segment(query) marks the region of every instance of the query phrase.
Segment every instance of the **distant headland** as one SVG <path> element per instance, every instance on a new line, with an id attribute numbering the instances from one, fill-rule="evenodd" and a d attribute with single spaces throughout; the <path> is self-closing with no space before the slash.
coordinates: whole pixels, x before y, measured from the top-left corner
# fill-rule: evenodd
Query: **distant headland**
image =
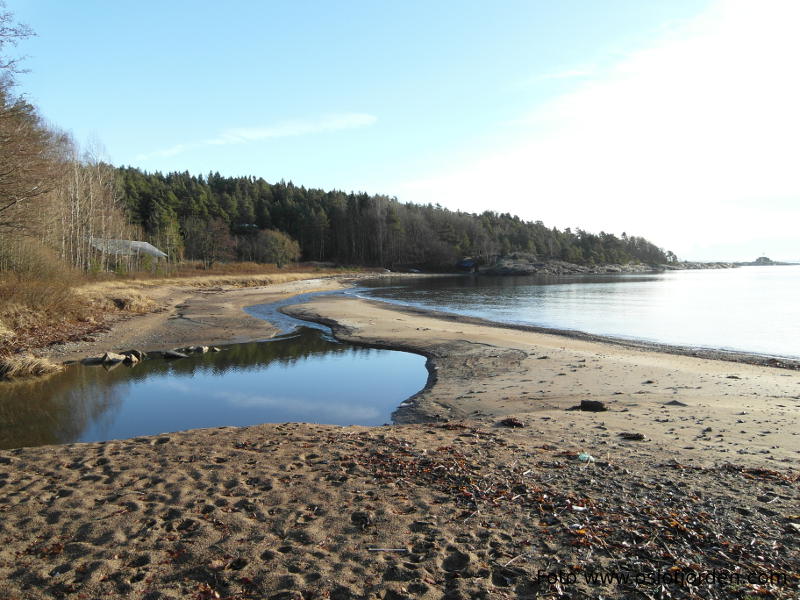
<path id="1" fill-rule="evenodd" d="M 738 266 L 784 266 L 795 265 L 800 264 L 795 262 L 788 262 L 774 261 L 766 256 L 762 256 L 751 262 L 740 262 L 734 263 Z"/>

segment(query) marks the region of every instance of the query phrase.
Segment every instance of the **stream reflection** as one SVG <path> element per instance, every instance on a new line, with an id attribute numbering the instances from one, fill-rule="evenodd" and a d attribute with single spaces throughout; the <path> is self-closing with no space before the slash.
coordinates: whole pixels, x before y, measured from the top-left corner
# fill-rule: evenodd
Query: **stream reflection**
<path id="1" fill-rule="evenodd" d="M 295 421 L 347 425 L 379 425 L 390 421 L 396 406 L 423 387 L 427 378 L 424 357 L 408 353 L 357 347 L 335 342 L 316 329 L 301 327 L 291 334 L 270 341 L 226 346 L 222 352 L 197 355 L 175 361 L 147 360 L 131 368 L 122 365 L 110 370 L 95 366 L 71 365 L 65 372 L 43 380 L 0 384 L 0 449 L 124 438 L 202 427 Z"/>

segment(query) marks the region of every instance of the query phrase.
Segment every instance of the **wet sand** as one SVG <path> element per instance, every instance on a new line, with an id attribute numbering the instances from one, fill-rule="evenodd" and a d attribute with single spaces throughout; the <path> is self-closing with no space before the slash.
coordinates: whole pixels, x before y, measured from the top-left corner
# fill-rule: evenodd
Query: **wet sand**
<path id="1" fill-rule="evenodd" d="M 294 316 L 331 324 L 338 338 L 352 342 L 410 350 L 428 355 L 437 383 L 412 399 L 395 414 L 397 422 L 406 423 L 466 419 L 480 423 L 493 423 L 498 417 L 515 416 L 525 421 L 536 434 L 601 453 L 610 450 L 633 454 L 669 455 L 678 451 L 685 459 L 705 464 L 733 460 L 749 464 L 800 466 L 800 371 L 667 353 L 642 344 L 628 345 L 554 334 L 458 317 L 434 314 L 373 301 L 330 296 L 285 310 Z M 603 412 L 568 411 L 583 400 L 602 401 L 609 410 Z M 632 444 L 618 439 L 621 432 L 645 434 L 648 442 Z"/>
<path id="2" fill-rule="evenodd" d="M 363 300 L 332 296 L 287 309 L 291 314 L 331 324 L 341 340 L 425 353 L 431 373 L 428 387 L 398 409 L 396 426 L 374 428 L 289 424 L 200 430 L 109 442 L 0 451 L 0 598 L 267 598 L 271 599 L 350 598 L 678 598 L 797 597 L 800 590 L 799 373 L 791 370 L 697 358 L 410 312 Z M 294 290 L 251 289 L 186 296 L 160 314 L 131 319 L 101 340 L 62 352 L 65 357 L 139 345 L 151 348 L 268 335 L 267 325 L 253 330 L 239 307 L 284 297 Z M 595 413 L 566 410 L 586 399 L 604 402 L 608 411 Z M 729 577 L 691 586 L 679 577 L 713 572 Z M 632 579 L 602 583 L 591 580 L 598 574 Z M 641 433 L 645 439 L 625 441 L 620 433 Z M 512 416 L 522 428 L 499 425 Z"/>

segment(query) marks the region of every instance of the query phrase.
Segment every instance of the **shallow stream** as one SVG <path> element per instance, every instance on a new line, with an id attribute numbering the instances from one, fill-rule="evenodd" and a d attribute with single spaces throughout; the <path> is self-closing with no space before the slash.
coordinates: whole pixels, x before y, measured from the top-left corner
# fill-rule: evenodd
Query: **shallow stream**
<path id="1" fill-rule="evenodd" d="M 101 366 L 70 365 L 65 372 L 42 380 L 0 384 L 0 449 L 126 438 L 196 428 L 251 425 L 268 422 L 307 422 L 344 425 L 379 425 L 390 422 L 393 410 L 427 384 L 425 357 L 404 352 L 365 348 L 337 342 L 321 326 L 311 325 L 279 314 L 273 304 L 248 308 L 249 314 L 279 320 L 278 326 L 287 333 L 267 341 L 226 346 L 218 353 L 196 354 L 177 360 L 149 359 L 133 367 L 118 365 L 110 371 Z M 305 295 L 279 304 L 303 301 Z"/>

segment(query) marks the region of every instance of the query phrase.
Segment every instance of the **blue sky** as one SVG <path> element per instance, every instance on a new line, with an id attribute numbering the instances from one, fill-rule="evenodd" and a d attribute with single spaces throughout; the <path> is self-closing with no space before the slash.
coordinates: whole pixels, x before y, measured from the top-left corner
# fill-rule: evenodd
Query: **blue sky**
<path id="1" fill-rule="evenodd" d="M 800 193 L 787 152 L 798 151 L 789 138 L 800 131 L 795 101 L 800 97 L 791 69 L 799 50 L 788 22 L 799 14 L 795 0 L 738 1 L 684 0 L 530 0 L 523 2 L 272 2 L 8 0 L 8 8 L 39 34 L 19 47 L 31 72 L 20 78 L 20 87 L 51 122 L 72 132 L 80 142 L 100 141 L 110 161 L 151 170 L 262 176 L 271 181 L 284 179 L 308 186 L 387 193 L 403 201 L 434 202 L 468 211 L 497 210 L 558 226 L 641 234 L 689 259 L 747 259 L 763 251 L 784 258 L 800 258 L 796 234 L 781 223 L 800 215 Z"/>

